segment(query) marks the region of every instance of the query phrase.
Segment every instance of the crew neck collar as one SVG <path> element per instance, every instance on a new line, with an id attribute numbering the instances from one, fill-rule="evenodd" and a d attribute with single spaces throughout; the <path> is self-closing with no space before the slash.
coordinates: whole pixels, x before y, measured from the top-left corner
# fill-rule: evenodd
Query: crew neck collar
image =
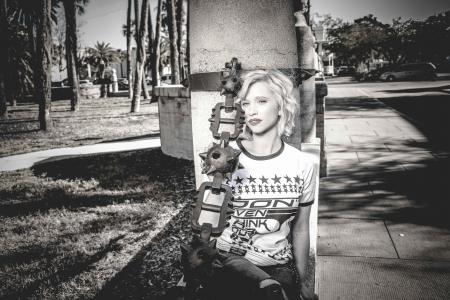
<path id="1" fill-rule="evenodd" d="M 259 156 L 251 154 L 247 149 L 246 150 L 242 144 L 241 139 L 237 139 L 236 142 L 240 150 L 248 157 L 254 160 L 265 160 L 272 159 L 280 155 L 283 151 L 285 147 L 284 141 L 281 141 L 282 144 L 281 145 L 280 149 L 273 153 L 268 155 Z"/>

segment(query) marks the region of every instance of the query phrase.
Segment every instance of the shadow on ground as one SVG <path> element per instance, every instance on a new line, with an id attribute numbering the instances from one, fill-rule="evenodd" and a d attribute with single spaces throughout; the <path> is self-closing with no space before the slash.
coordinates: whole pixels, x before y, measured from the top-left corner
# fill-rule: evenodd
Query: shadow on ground
<path id="1" fill-rule="evenodd" d="M 450 152 L 450 135 L 449 131 L 450 125 L 450 95 L 442 95 L 426 96 L 402 97 L 379 99 L 385 104 L 393 108 L 405 116 L 410 120 L 414 120 L 414 125 L 427 137 L 430 143 L 436 150 L 440 150 Z"/>
<path id="2" fill-rule="evenodd" d="M 174 217 L 162 231 L 132 259 L 128 265 L 124 268 L 105 285 L 94 299 L 147 299 L 158 300 L 169 299 L 166 295 L 169 288 L 176 286 L 182 276 L 181 267 L 179 260 L 181 256 L 180 243 L 188 243 L 192 238 L 192 233 L 190 225 L 190 219 L 192 207 L 189 203 L 181 211 L 178 215 Z"/>
<path id="3" fill-rule="evenodd" d="M 375 101 L 365 98 L 327 98 L 327 112 L 353 112 L 347 117 L 382 118 L 385 105 L 393 108 L 409 121 L 426 137 L 426 141 L 410 139 L 397 140 L 387 137 L 373 137 L 378 140 L 376 145 L 364 144 L 352 144 L 352 146 L 341 146 L 332 153 L 343 154 L 358 151 L 359 160 L 344 160 L 331 167 L 333 169 L 329 177 L 321 179 L 321 200 L 320 217 L 359 217 L 432 226 L 440 228 L 450 228 L 448 213 L 450 209 L 450 192 L 449 188 L 450 168 L 450 140 L 446 129 L 450 127 L 450 96 L 427 96 L 378 99 L 382 102 Z M 364 113 L 360 117 L 355 111 Z M 367 112 L 371 113 L 368 117 Z"/>

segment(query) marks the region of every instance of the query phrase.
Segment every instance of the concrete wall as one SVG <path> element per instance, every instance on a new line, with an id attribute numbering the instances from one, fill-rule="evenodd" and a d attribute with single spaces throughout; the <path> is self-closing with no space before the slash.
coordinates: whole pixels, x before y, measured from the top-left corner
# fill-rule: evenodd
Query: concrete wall
<path id="1" fill-rule="evenodd" d="M 187 88 L 176 86 L 162 86 L 156 88 L 155 92 L 158 97 L 159 119 L 161 143 L 161 147 L 164 154 L 179 158 L 193 160 L 192 134 L 191 111 L 190 98 L 190 94 Z"/>

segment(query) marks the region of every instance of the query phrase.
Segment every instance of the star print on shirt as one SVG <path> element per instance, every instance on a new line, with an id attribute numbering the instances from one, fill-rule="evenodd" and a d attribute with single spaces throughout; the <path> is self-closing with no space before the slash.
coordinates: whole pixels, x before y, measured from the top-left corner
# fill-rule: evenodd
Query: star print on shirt
<path id="1" fill-rule="evenodd" d="M 290 178 L 287 174 L 286 176 L 283 177 L 286 179 L 286 182 L 292 182 L 291 176 Z"/>
<path id="2" fill-rule="evenodd" d="M 255 183 L 256 179 L 257 178 L 255 178 L 250 175 L 247 179 L 248 179 L 250 183 Z"/>
<path id="3" fill-rule="evenodd" d="M 296 183 L 300 183 L 300 178 L 298 175 L 294 177 Z"/>
<path id="4" fill-rule="evenodd" d="M 242 184 L 243 178 L 240 178 L 239 176 L 235 179 L 236 183 L 237 184 Z"/>
<path id="5" fill-rule="evenodd" d="M 279 177 L 276 175 L 271 179 L 275 182 L 273 183 L 280 183 L 281 177 Z"/>
<path id="6" fill-rule="evenodd" d="M 261 183 L 268 183 L 268 178 L 265 178 L 263 175 L 261 178 L 260 176 Z"/>

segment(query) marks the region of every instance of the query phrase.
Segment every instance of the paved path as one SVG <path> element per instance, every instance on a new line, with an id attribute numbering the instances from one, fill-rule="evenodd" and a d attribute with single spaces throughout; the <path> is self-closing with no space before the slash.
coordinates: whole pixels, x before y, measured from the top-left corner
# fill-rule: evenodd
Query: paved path
<path id="1" fill-rule="evenodd" d="M 355 84 L 329 85 L 329 95 L 326 101 L 325 128 L 326 134 L 326 149 L 328 160 L 328 177 L 321 179 L 319 214 L 318 262 L 317 266 L 319 299 L 450 299 L 450 225 L 449 192 L 450 180 L 449 153 L 435 148 L 428 140 L 426 134 L 418 130 L 416 126 L 396 111 L 374 98 L 374 92 L 369 88 L 358 88 Z"/>
<path id="2" fill-rule="evenodd" d="M 57 160 L 77 156 L 90 154 L 118 152 L 159 147 L 161 146 L 159 137 L 149 138 L 134 140 L 115 142 L 102 143 L 84 146 L 53 149 L 34 152 L 10 156 L 0 158 L 0 171 L 10 171 L 27 168 L 31 167 L 37 163 L 52 160 Z"/>

